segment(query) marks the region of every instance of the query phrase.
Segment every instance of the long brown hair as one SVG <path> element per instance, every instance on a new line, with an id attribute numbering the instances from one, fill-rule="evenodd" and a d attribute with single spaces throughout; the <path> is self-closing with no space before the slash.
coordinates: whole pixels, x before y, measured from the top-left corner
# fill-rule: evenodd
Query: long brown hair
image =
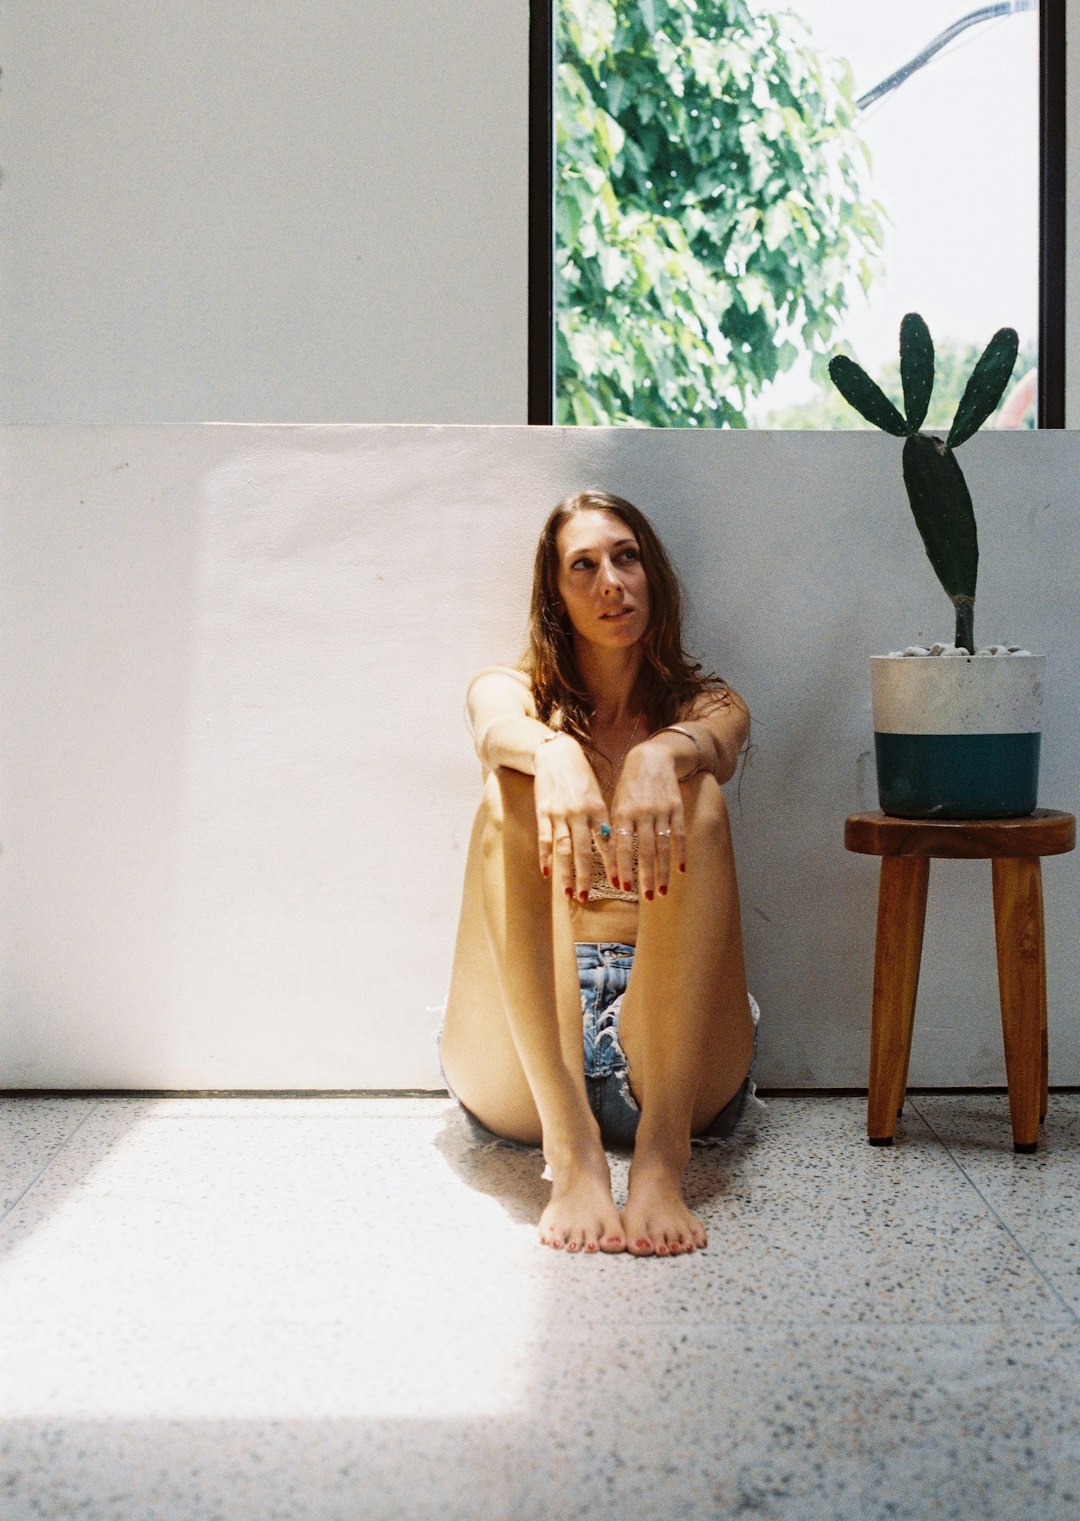
<path id="1" fill-rule="evenodd" d="M 644 638 L 644 656 L 639 682 L 643 706 L 651 732 L 676 721 L 689 702 L 705 693 L 714 693 L 719 703 L 732 701 L 727 685 L 714 674 L 703 674 L 701 665 L 689 658 L 682 645 L 682 593 L 676 573 L 656 533 L 642 512 L 627 500 L 604 491 L 588 490 L 565 497 L 552 511 L 543 528 L 536 551 L 529 623 L 529 644 L 521 665 L 530 680 L 540 721 L 561 728 L 588 745 L 593 709 L 579 672 L 569 617 L 561 608 L 558 586 L 559 559 L 557 537 L 561 526 L 574 514 L 591 511 L 609 512 L 623 522 L 637 539 L 650 595 L 650 618 Z"/>

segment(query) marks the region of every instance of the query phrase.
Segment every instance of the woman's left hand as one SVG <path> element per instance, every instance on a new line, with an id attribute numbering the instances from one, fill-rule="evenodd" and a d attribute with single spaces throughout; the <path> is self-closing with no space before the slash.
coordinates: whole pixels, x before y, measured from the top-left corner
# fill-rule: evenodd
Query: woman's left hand
<path id="1" fill-rule="evenodd" d="M 627 754 L 614 794 L 611 817 L 618 873 L 624 891 L 632 889 L 635 836 L 638 843 L 638 891 L 646 901 L 667 893 L 672 869 L 686 872 L 686 847 L 683 802 L 674 758 L 668 745 L 644 741 Z"/>

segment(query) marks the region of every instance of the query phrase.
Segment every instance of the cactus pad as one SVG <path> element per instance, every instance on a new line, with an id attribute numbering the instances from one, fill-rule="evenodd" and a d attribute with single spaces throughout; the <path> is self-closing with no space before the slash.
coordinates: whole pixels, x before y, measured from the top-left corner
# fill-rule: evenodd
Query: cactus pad
<path id="1" fill-rule="evenodd" d="M 913 434 L 918 432 L 926 418 L 934 383 L 934 348 L 927 324 L 918 313 L 909 313 L 902 320 L 900 331 L 900 366 L 908 433 Z"/>
<path id="2" fill-rule="evenodd" d="M 894 436 L 905 436 L 909 431 L 908 425 L 895 406 L 861 366 L 846 356 L 838 355 L 831 360 L 828 367 L 831 379 L 845 399 L 869 422 Z"/>
<path id="3" fill-rule="evenodd" d="M 956 604 L 957 600 L 974 601 L 978 566 L 977 530 L 971 499 L 961 470 L 951 448 L 939 438 L 918 432 L 907 439 L 903 451 L 903 473 L 911 508 L 932 565 L 947 595 Z"/>
<path id="4" fill-rule="evenodd" d="M 974 434 L 994 411 L 1000 401 L 1015 365 L 1018 349 L 1018 335 L 1014 329 L 1002 328 L 993 336 L 973 370 L 958 407 L 947 441 L 950 448 L 956 448 Z"/>

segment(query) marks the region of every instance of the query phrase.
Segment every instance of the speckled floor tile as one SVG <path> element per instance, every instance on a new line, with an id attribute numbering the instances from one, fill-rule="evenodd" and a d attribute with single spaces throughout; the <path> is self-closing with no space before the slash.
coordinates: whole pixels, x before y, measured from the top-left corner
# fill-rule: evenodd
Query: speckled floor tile
<path id="1" fill-rule="evenodd" d="M 1069 1320 L 1070 1313 L 911 1107 L 902 1121 L 904 1145 L 891 1149 L 869 1147 L 864 1137 L 865 1100 L 773 1099 L 753 1130 L 723 1146 L 695 1151 L 688 1177 L 687 1198 L 704 1220 L 711 1239 L 708 1252 L 674 1262 L 641 1263 L 621 1257 L 584 1263 L 613 1309 L 633 1313 L 638 1323 L 676 1316 L 686 1324 L 734 1313 L 756 1323 L 798 1322 L 810 1316 L 842 1321 Z M 544 1196 L 535 1183 L 535 1163 L 509 1151 L 461 1150 L 450 1121 L 446 1149 L 459 1178 L 500 1198 L 519 1220 L 534 1219 Z M 551 1284 L 563 1269 L 559 1259 L 544 1253 L 525 1268 Z M 562 1311 L 569 1320 L 588 1319 L 592 1308 L 572 1301 Z M 613 1168 L 617 1199 L 625 1191 L 626 1163 L 619 1159 Z"/>
<path id="2" fill-rule="evenodd" d="M 1002 1327 L 849 1327 L 837 1330 L 811 1324 L 798 1331 L 758 1335 L 743 1330 L 618 1336 L 601 1366 L 563 1378 L 567 1399 L 558 1400 L 552 1380 L 546 1436 L 561 1465 L 566 1517 L 650 1514 L 649 1498 L 665 1518 L 753 1516 L 808 1521 L 950 1518 L 1045 1517 L 1069 1514 L 1080 1500 L 1080 1333 L 1076 1327 L 1018 1332 Z M 519 1514 L 540 1515 L 554 1465 L 518 1495 Z M 581 1409 L 590 1411 L 582 1432 Z"/>
<path id="3" fill-rule="evenodd" d="M 0 1216 L 18 1199 L 68 1142 L 94 1108 L 93 1099 L 18 1097 L 0 1097 Z"/>
<path id="4" fill-rule="evenodd" d="M 1069 1312 L 1001 1221 L 917 1117 L 909 1115 L 906 1146 L 890 1151 L 867 1147 L 857 1124 L 861 1101 L 775 1100 L 756 1128 L 726 1146 L 695 1152 L 687 1192 L 710 1232 L 710 1251 L 674 1262 L 597 1258 L 574 1262 L 536 1246 L 535 1226 L 547 1194 L 537 1153 L 472 1146 L 454 1108 L 434 1100 L 424 1112 L 361 1121 L 342 1112 L 246 1113 L 233 1119 L 112 1106 L 93 1116 L 4 1223 L 0 1251 L 19 1251 L 17 1270 L 0 1281 L 23 1316 L 104 1295 L 121 1321 L 141 1304 L 150 1315 L 159 1293 L 202 1309 L 219 1299 L 239 1317 L 317 1313 L 326 1297 L 339 1304 L 420 1305 L 433 1317 L 477 1311 L 485 1320 L 515 1321 L 518 1303 L 504 1291 L 507 1279 L 537 1295 L 561 1294 L 567 1272 L 583 1274 L 614 1311 L 647 1322 L 696 1324 L 734 1313 L 754 1323 L 797 1323 L 809 1316 L 838 1321 L 1069 1319 Z M 562 1306 L 564 1322 L 586 1326 L 596 1312 L 589 1295 L 573 1295 Z M 472 1293 L 464 1303 L 445 1264 L 451 1249 L 467 1264 Z M 410 1250 L 409 1234 L 418 1228 L 439 1250 Z M 614 1160 L 616 1197 L 625 1194 L 626 1159 Z"/>
<path id="5" fill-rule="evenodd" d="M 1080 1313 L 1080 1094 L 1052 1094 L 1037 1153 L 1021 1156 L 1012 1151 L 1007 1096 L 997 1094 L 916 1096 L 915 1104 L 945 1144 L 958 1167 L 1075 1312 Z"/>
<path id="6" fill-rule="evenodd" d="M 909 1107 L 921 1117 L 939 1141 L 958 1157 L 995 1156 L 1020 1167 L 1029 1157 L 1014 1152 L 1007 1095 L 1003 1092 L 987 1091 L 978 1093 L 917 1093 L 910 1096 Z M 1054 1155 L 1062 1159 L 1075 1152 L 1080 1165 L 1080 1094 L 1050 1092 L 1046 1121 L 1040 1129 L 1039 1151 L 1029 1155 L 1036 1158 Z"/>
<path id="7" fill-rule="evenodd" d="M 921 1099 L 904 1115 L 902 1144 L 889 1151 L 866 1146 L 862 1100 L 780 1099 L 729 1144 L 694 1154 L 687 1190 L 710 1228 L 710 1251 L 670 1262 L 557 1255 L 538 1246 L 535 1225 L 547 1191 L 536 1152 L 478 1149 L 446 1099 L 102 1100 L 0 1224 L 0 1512 L 6 1521 L 80 1515 L 95 1521 L 321 1521 L 325 1518 L 519 1518 L 750 1517 L 781 1521 L 1005 1521 L 1070 1515 L 1080 1503 L 1080 1315 L 1055 1276 L 1053 1217 L 1076 1197 L 1070 1125 L 1080 1128 L 1080 1104 L 1057 1111 L 1055 1141 L 1034 1159 L 990 1150 L 978 1129 L 1002 1118 L 984 1098 L 962 1116 Z M 625 1188 L 626 1159 L 613 1164 L 616 1192 Z"/>
<path id="8" fill-rule="evenodd" d="M 112 1111 L 125 1115 L 152 1116 L 157 1119 L 194 1118 L 222 1120 L 253 1118 L 335 1118 L 366 1119 L 423 1117 L 446 1108 L 450 1102 L 442 1093 L 424 1094 L 364 1094 L 344 1092 L 338 1093 L 278 1093 L 138 1095 L 134 1097 L 111 1095 L 100 1097 L 97 1105 L 103 1112 Z"/>
<path id="9" fill-rule="evenodd" d="M 237 1388 L 227 1411 L 212 1399 L 198 1416 L 165 1408 L 144 1390 L 142 1407 L 62 1420 L 42 1414 L 0 1424 L 0 1459 L 12 1517 L 90 1515 L 100 1521 L 178 1521 L 189 1516 L 251 1521 L 365 1517 L 477 1521 L 542 1516 L 558 1521 L 661 1517 L 677 1521 L 757 1517 L 779 1521 L 1035 1521 L 1072 1515 L 1080 1501 L 1080 1334 L 1075 1327 L 1017 1334 L 998 1327 L 863 1328 L 764 1335 L 724 1328 L 690 1338 L 679 1331 L 612 1329 L 598 1352 L 553 1327 L 512 1350 L 500 1368 L 485 1368 L 488 1400 L 480 1410 L 469 1402 L 476 1387 L 452 1364 L 453 1338 L 429 1363 L 429 1384 L 410 1413 L 396 1406 L 394 1372 L 384 1408 L 356 1398 L 355 1348 L 321 1345 L 324 1399 L 314 1402 L 295 1378 L 272 1416 L 260 1399 L 245 1405 Z M 379 1389 L 382 1346 L 374 1345 L 364 1393 Z"/>

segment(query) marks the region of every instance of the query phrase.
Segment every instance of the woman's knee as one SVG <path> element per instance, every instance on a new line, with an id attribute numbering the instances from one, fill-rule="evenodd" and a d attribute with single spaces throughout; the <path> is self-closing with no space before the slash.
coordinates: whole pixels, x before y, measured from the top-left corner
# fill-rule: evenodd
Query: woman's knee
<path id="1" fill-rule="evenodd" d="M 718 843 L 730 840 L 730 820 L 725 796 L 719 784 L 711 774 L 702 773 L 687 780 L 683 785 L 685 824 L 688 842 L 697 839 Z"/>
<path id="2" fill-rule="evenodd" d="M 481 807 L 483 848 L 486 856 L 521 850 L 536 853 L 536 825 L 533 778 L 509 768 L 499 768 L 489 776 Z"/>
<path id="3" fill-rule="evenodd" d="M 534 798 L 535 778 L 508 767 L 499 767 L 494 771 L 493 776 L 502 810 L 509 814 L 526 812 L 533 817 L 535 811 Z"/>

